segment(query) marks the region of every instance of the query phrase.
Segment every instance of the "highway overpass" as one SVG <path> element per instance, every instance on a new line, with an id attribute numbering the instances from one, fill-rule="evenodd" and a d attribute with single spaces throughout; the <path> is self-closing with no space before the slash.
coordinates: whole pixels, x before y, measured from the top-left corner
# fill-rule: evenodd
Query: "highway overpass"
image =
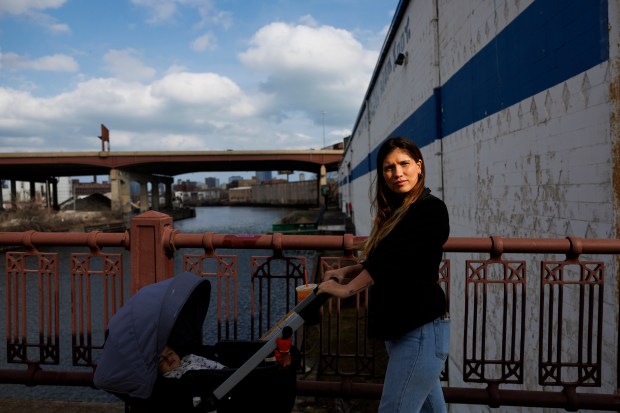
<path id="1" fill-rule="evenodd" d="M 121 169 L 130 173 L 152 175 L 173 176 L 196 172 L 256 171 L 267 170 L 288 170 L 305 171 L 320 174 L 322 166 L 328 172 L 337 170 L 343 156 L 343 150 L 280 150 L 258 151 L 231 150 L 225 151 L 131 152 L 41 152 L 15 153 L 0 153 L 0 179 L 42 182 L 60 176 L 108 175 L 112 169 Z"/>
<path id="2" fill-rule="evenodd" d="M 158 209 L 159 189 L 157 184 L 162 183 L 166 185 L 166 203 L 169 208 L 171 201 L 171 187 L 174 176 L 197 172 L 209 172 L 278 170 L 305 171 L 315 173 L 319 178 L 319 186 L 326 183 L 326 173 L 337 170 L 343 157 L 343 149 L 326 149 L 324 150 L 266 150 L 256 151 L 234 150 L 219 151 L 117 152 L 108 151 L 92 152 L 44 152 L 0 153 L 0 179 L 10 181 L 13 194 L 16 181 L 28 181 L 34 189 L 34 182 L 42 182 L 52 186 L 50 192 L 53 196 L 53 204 L 57 205 L 55 186 L 57 178 L 63 176 L 84 176 L 109 175 L 112 188 L 112 211 L 127 213 L 130 209 L 129 184 L 133 181 L 141 182 L 141 197 L 143 208 L 148 209 L 147 183 L 151 183 L 152 191 L 153 209 Z"/>

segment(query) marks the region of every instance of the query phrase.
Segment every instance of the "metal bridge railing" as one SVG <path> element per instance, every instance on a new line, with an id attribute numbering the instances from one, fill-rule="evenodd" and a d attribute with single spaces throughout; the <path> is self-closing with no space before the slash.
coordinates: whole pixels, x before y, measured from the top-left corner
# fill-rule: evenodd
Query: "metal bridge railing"
<path id="1" fill-rule="evenodd" d="M 354 246 L 364 238 L 347 235 L 267 235 L 185 234 L 174 230 L 170 216 L 152 211 L 133 217 L 129 233 L 73 233 L 11 232 L 0 233 L 0 247 L 20 247 L 3 251 L 5 283 L 0 288 L 0 300 L 5 301 L 6 317 L 0 328 L 6 339 L 6 353 L 0 363 L 0 383 L 92 386 L 92 375 L 105 338 L 105 326 L 131 293 L 148 284 L 172 277 L 176 271 L 190 271 L 211 279 L 214 291 L 208 314 L 213 322 L 208 326 L 212 339 L 258 338 L 295 305 L 294 287 L 330 269 L 357 261 Z M 442 377 L 447 402 L 500 406 L 553 407 L 567 409 L 620 410 L 620 398 L 616 396 L 620 365 L 618 358 L 618 283 L 615 264 L 620 252 L 620 240 L 567 238 L 559 239 L 520 239 L 494 237 L 486 238 L 451 238 L 444 247 L 445 258 L 439 269 L 440 283 L 448 295 L 452 326 L 451 353 Z M 330 299 L 324 307 L 320 326 L 302 331 L 296 339 L 307 358 L 316 361 L 316 375 L 298 380 L 298 394 L 355 398 L 380 398 L 383 369 L 382 345 L 366 338 L 367 294 L 363 293 L 345 300 Z M 239 262 L 239 254 L 230 254 L 230 249 L 256 253 Z"/>

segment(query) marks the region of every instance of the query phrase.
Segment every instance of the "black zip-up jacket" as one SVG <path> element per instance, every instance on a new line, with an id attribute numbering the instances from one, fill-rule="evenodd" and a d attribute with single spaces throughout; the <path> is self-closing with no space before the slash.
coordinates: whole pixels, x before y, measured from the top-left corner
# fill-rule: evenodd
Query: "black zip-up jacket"
<path id="1" fill-rule="evenodd" d="M 446 310 L 446 297 L 438 282 L 438 269 L 442 259 L 443 245 L 449 237 L 449 217 L 445 203 L 440 199 L 430 194 L 430 189 L 425 188 L 419 199 L 411 205 L 403 218 L 393 230 L 381 241 L 363 264 L 364 268 L 369 272 L 374 282 L 369 291 L 369 335 L 382 340 L 392 340 L 443 315 Z"/>

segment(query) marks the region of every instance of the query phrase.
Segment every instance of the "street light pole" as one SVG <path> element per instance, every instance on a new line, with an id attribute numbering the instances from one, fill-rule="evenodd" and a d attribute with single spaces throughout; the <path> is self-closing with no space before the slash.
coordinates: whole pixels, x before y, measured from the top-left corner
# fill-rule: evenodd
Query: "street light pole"
<path id="1" fill-rule="evenodd" d="M 326 148 L 325 147 L 325 113 L 326 113 L 325 111 L 321 111 L 322 117 L 323 135 L 323 145 L 322 149 Z"/>

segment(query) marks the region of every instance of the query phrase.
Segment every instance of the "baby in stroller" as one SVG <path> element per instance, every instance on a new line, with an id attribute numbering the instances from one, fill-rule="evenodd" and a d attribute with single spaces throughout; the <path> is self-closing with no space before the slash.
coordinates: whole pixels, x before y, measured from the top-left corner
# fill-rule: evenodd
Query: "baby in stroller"
<path id="1" fill-rule="evenodd" d="M 114 394 L 126 402 L 126 412 L 193 412 L 213 411 L 212 400 L 213 391 L 264 345 L 262 341 L 222 340 L 211 346 L 202 344 L 202 327 L 207 313 L 211 290 L 210 282 L 191 273 L 182 273 L 170 279 L 144 287 L 129 300 L 110 321 L 105 345 L 94 376 L 95 386 Z M 296 389 L 296 376 L 300 356 L 292 346 L 290 363 L 286 366 L 275 361 L 264 361 L 239 382 L 224 398 L 217 400 L 217 412 L 263 411 L 289 413 L 294 406 Z"/>
<path id="2" fill-rule="evenodd" d="M 166 378 L 179 378 L 188 371 L 195 370 L 223 369 L 225 366 L 213 360 L 193 354 L 189 354 L 181 359 L 177 353 L 173 349 L 168 346 L 166 346 L 161 354 L 158 367 L 159 372 Z"/>

